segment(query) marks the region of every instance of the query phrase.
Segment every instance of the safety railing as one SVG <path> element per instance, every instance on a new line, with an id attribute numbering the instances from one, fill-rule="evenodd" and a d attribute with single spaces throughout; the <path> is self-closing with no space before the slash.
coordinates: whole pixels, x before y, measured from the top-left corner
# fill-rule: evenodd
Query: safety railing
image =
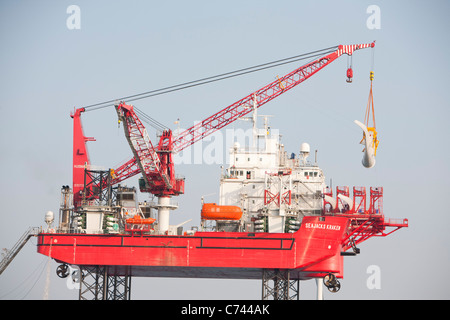
<path id="1" fill-rule="evenodd" d="M 40 228 L 38 227 L 30 227 L 21 237 L 17 242 L 12 249 L 6 251 L 6 253 L 0 263 L 0 274 L 3 274 L 2 273 L 12 261 L 15 257 L 20 251 L 29 239 L 33 236 L 37 236 L 40 232 Z"/>

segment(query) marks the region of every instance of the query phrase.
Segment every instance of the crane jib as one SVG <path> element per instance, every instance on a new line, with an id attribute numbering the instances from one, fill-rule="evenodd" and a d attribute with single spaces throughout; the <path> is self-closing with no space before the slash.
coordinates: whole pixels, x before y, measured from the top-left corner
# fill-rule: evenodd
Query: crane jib
<path id="1" fill-rule="evenodd" d="M 179 134 L 173 143 L 174 147 L 174 152 L 179 152 L 198 141 L 251 112 L 254 101 L 256 98 L 256 104 L 258 108 L 304 81 L 329 64 L 344 54 L 352 55 L 355 50 L 374 47 L 375 42 L 367 44 L 339 46 L 337 50 L 323 57 L 317 59 L 300 67 L 286 75 L 274 81 L 262 88 L 252 93 L 195 125 Z"/>
<path id="2" fill-rule="evenodd" d="M 174 178 L 173 162 L 171 158 L 172 154 L 179 152 L 200 140 L 228 125 L 251 112 L 254 104 L 258 108 L 306 80 L 344 54 L 351 56 L 356 50 L 375 47 L 375 42 L 366 44 L 350 45 L 339 45 L 335 50 L 300 67 L 241 99 L 177 135 L 176 139 L 172 141 L 172 135 L 170 130 L 165 130 L 166 134 L 160 139 L 157 149 L 152 145 L 145 128 L 134 111 L 132 106 L 121 103 L 122 110 L 135 121 L 128 123 L 130 132 L 126 133 L 127 139 L 131 137 L 134 142 L 129 144 L 133 151 L 134 157 L 114 170 L 114 182 L 118 183 L 141 172 L 145 176 L 147 184 L 150 183 L 149 179 L 157 179 L 151 183 L 158 186 L 158 193 L 180 194 L 184 188 L 184 182 L 178 181 Z M 119 120 L 125 116 L 119 114 Z"/>

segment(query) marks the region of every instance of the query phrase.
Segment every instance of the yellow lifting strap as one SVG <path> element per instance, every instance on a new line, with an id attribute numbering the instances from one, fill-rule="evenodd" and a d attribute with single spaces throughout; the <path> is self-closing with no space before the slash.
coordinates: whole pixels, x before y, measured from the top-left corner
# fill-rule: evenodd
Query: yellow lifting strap
<path id="1" fill-rule="evenodd" d="M 373 144 L 375 151 L 375 155 L 376 157 L 376 152 L 379 142 L 377 138 L 376 124 L 375 120 L 374 107 L 373 97 L 372 82 L 374 78 L 374 72 L 370 70 L 370 89 L 368 102 L 365 115 L 365 120 L 364 124 L 365 124 L 369 132 L 372 132 L 373 136 Z M 372 116 L 372 121 L 373 125 L 369 125 L 370 117 L 371 114 Z M 362 139 L 363 142 L 365 138 L 365 134 L 363 132 L 363 141 Z"/>

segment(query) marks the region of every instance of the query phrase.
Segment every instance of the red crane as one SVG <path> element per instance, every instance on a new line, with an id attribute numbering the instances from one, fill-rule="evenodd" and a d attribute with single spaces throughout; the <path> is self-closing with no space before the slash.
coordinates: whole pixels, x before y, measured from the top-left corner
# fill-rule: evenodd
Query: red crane
<path id="1" fill-rule="evenodd" d="M 122 102 L 115 106 L 120 120 L 124 121 L 125 134 L 132 150 L 134 157 L 111 172 L 112 176 L 112 184 L 118 183 L 137 174 L 142 173 L 145 183 L 140 190 L 149 192 L 159 197 L 165 197 L 177 195 L 184 193 L 184 180 L 175 178 L 174 165 L 172 161 L 172 154 L 179 152 L 200 140 L 251 112 L 255 102 L 257 108 L 295 87 L 325 67 L 344 54 L 351 56 L 355 50 L 375 47 L 375 42 L 366 44 L 348 45 L 339 45 L 336 50 L 302 66 L 283 76 L 232 104 L 182 132 L 173 140 L 171 129 L 164 131 L 156 148 L 152 144 L 145 128 L 135 113 L 133 107 Z M 94 139 L 85 137 L 81 125 L 80 114 L 86 110 L 80 107 L 72 116 L 74 120 L 74 135 L 73 180 L 74 204 L 77 208 L 82 198 L 82 191 L 86 181 L 84 170 L 89 164 L 89 159 L 84 142 Z M 351 67 L 347 72 L 347 77 L 352 77 Z"/>
<path id="2" fill-rule="evenodd" d="M 175 178 L 172 154 L 180 151 L 240 118 L 304 81 L 342 55 L 352 55 L 355 50 L 374 47 L 374 43 L 360 45 L 340 46 L 334 51 L 299 68 L 256 91 L 195 125 L 173 138 L 171 130 L 165 130 L 160 137 L 158 145 L 154 147 L 145 128 L 136 114 L 133 106 L 120 102 L 115 105 L 120 120 L 124 122 L 125 134 L 133 153 L 134 157 L 119 167 L 108 172 L 100 171 L 100 179 L 85 174 L 91 170 L 85 142 L 94 140 L 84 136 L 80 117 L 85 108 L 77 109 L 72 116 L 74 120 L 74 140 L 73 191 L 75 208 L 81 205 L 81 200 L 86 199 L 87 185 L 95 181 L 89 188 L 101 190 L 142 172 L 144 183 L 142 190 L 152 193 L 158 197 L 158 234 L 144 235 L 144 231 L 137 231 L 138 236 L 134 237 L 132 228 L 130 237 L 127 233 L 118 235 L 74 233 L 69 236 L 57 233 L 41 232 L 38 239 L 38 252 L 47 255 L 64 264 L 59 267 L 63 274 L 68 264 L 79 265 L 86 274 L 96 273 L 95 288 L 100 287 L 99 282 L 109 281 L 109 276 L 125 276 L 125 282 L 132 276 L 165 276 L 234 278 L 240 271 L 245 270 L 241 276 L 255 279 L 262 276 L 264 298 L 268 280 L 283 281 L 283 290 L 289 291 L 290 281 L 313 277 L 324 277 L 324 284 L 334 293 L 341 287 L 336 277 L 343 277 L 343 256 L 359 254 L 358 244 L 374 236 L 386 236 L 399 229 L 408 226 L 408 220 L 386 220 L 382 212 L 382 188 L 370 189 L 370 209 L 366 212 L 365 189 L 354 189 L 353 206 L 341 211 L 325 212 L 319 216 L 304 216 L 299 231 L 292 233 L 253 233 L 241 232 L 237 237 L 235 232 L 196 232 L 195 236 L 187 235 L 167 238 L 164 234 L 168 224 L 169 197 L 184 193 L 184 180 Z M 348 188 L 337 188 L 338 199 L 350 198 Z M 323 196 L 332 196 L 332 191 L 328 188 Z M 350 67 L 346 75 L 351 79 L 352 73 Z M 270 274 L 269 270 L 277 270 L 275 275 Z M 129 288 L 126 284 L 125 292 L 129 295 Z M 89 196 L 94 200 L 95 194 L 91 192 Z M 387 227 L 396 228 L 388 233 Z M 173 271 L 172 267 L 177 267 L 178 271 Z M 99 281 L 101 272 L 104 278 Z M 100 292 L 96 289 L 95 296 Z"/>
<path id="3" fill-rule="evenodd" d="M 172 158 L 173 149 L 172 130 L 167 130 L 163 131 L 157 148 L 154 147 L 149 137 L 146 129 L 134 111 L 133 106 L 122 103 L 115 105 L 119 120 L 124 122 L 124 128 L 125 134 L 134 155 L 134 159 L 138 167 L 137 171 L 142 173 L 145 185 L 141 186 L 141 191 L 148 192 L 160 197 L 178 195 L 184 193 L 184 179 L 179 179 L 175 178 L 174 169 Z"/>

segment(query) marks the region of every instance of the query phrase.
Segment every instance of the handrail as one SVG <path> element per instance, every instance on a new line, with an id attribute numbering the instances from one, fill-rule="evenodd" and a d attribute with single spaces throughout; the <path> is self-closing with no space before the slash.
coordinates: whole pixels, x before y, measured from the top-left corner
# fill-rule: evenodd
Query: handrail
<path id="1" fill-rule="evenodd" d="M 385 218 L 384 223 L 385 226 L 396 227 L 408 227 L 408 219 L 397 219 Z"/>
<path id="2" fill-rule="evenodd" d="M 29 239 L 33 236 L 37 236 L 39 233 L 40 228 L 38 227 L 30 227 L 21 237 L 13 247 L 12 249 L 8 250 L 6 254 L 0 263 L 0 274 L 4 273 L 3 272 L 12 261 L 15 257 L 20 251 Z"/>

